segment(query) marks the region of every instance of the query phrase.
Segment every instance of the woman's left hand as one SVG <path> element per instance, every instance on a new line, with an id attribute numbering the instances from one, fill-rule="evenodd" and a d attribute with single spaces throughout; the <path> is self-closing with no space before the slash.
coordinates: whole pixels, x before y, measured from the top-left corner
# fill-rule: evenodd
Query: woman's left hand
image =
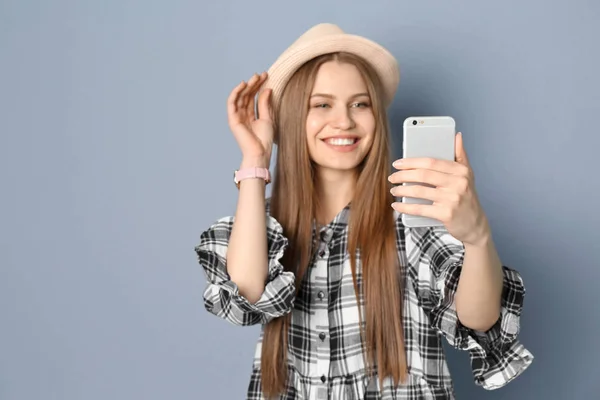
<path id="1" fill-rule="evenodd" d="M 490 231 L 487 218 L 480 204 L 474 185 L 474 176 L 466 155 L 463 144 L 462 136 L 459 132 L 455 139 L 455 151 L 456 161 L 427 158 L 409 158 L 396 161 L 393 165 L 398 171 L 389 176 L 389 181 L 397 186 L 391 188 L 391 193 L 397 197 L 410 197 L 431 200 L 434 204 L 410 204 L 399 202 L 393 203 L 392 207 L 400 213 L 422 216 L 436 219 L 442 222 L 452 236 L 466 244 L 481 246 L 489 239 Z M 401 185 L 406 182 L 423 183 L 432 186 L 416 185 Z"/>

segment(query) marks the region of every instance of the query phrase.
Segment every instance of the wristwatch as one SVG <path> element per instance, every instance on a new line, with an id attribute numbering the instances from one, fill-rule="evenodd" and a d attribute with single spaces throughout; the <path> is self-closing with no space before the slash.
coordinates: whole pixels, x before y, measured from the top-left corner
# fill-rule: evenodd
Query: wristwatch
<path id="1" fill-rule="evenodd" d="M 243 168 L 239 170 L 234 170 L 234 183 L 239 190 L 241 180 L 250 179 L 257 178 L 264 179 L 267 185 L 271 182 L 271 178 L 269 170 L 267 168 L 252 167 L 248 168 Z"/>

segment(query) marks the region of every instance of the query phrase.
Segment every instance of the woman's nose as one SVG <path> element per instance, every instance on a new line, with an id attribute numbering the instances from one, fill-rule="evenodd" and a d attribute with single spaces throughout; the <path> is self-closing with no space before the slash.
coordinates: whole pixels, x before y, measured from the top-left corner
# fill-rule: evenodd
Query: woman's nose
<path id="1" fill-rule="evenodd" d="M 341 107 L 335 111 L 332 116 L 333 118 L 332 125 L 336 128 L 342 130 L 346 130 L 350 129 L 354 127 L 354 121 L 352 118 L 351 111 L 347 108 L 341 108 Z"/>

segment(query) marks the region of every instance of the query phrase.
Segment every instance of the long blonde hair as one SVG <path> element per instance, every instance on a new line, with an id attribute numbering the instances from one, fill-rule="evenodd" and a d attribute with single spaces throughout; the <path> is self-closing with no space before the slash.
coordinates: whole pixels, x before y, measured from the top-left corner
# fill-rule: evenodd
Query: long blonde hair
<path id="1" fill-rule="evenodd" d="M 298 290 L 304 278 L 313 254 L 312 229 L 317 213 L 317 196 L 314 179 L 314 167 L 308 152 L 305 127 L 310 97 L 319 67 L 330 60 L 356 65 L 366 82 L 376 120 L 376 130 L 372 146 L 360 167 L 350 213 L 348 247 L 357 302 L 362 289 L 365 307 L 363 340 L 366 350 L 366 363 L 371 366 L 377 364 L 379 378 L 392 377 L 395 384 L 406 379 L 407 369 L 402 321 L 402 276 L 397 253 L 395 223 L 391 206 L 393 200 L 387 178 L 390 172 L 390 142 L 387 115 L 383 104 L 381 83 L 370 65 L 362 59 L 348 53 L 336 53 L 318 57 L 303 65 L 293 76 L 287 85 L 280 104 L 274 111 L 278 144 L 277 162 L 271 197 L 271 213 L 281 224 L 290 244 L 282 260 L 285 270 L 294 272 Z M 262 388 L 266 397 L 273 397 L 285 390 L 287 378 L 287 356 L 288 334 L 291 318 L 289 314 L 272 321 L 265 326 L 261 356 Z M 360 249 L 362 269 L 362 287 L 358 287 L 356 272 L 356 249 Z"/>

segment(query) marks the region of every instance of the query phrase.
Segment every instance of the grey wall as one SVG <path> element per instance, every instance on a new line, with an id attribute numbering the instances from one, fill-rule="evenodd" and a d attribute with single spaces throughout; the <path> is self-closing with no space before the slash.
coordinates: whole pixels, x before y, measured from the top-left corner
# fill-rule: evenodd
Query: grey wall
<path id="1" fill-rule="evenodd" d="M 477 176 L 478 188 L 504 262 L 521 270 L 528 288 L 521 338 L 536 356 L 535 364 L 520 378 L 504 389 L 490 393 L 473 386 L 466 354 L 448 353 L 459 399 L 591 399 L 598 395 L 600 317 L 598 312 L 600 272 L 597 245 L 600 220 L 598 164 L 600 99 L 599 69 L 600 7 L 598 1 L 477 1 L 340 1 L 320 2 L 148 0 L 110 1 L 34 1 L 0 0 L 0 240 L 0 400 L 191 399 L 243 399 L 258 329 L 235 328 L 203 311 L 204 278 L 192 252 L 201 231 L 214 220 L 233 211 L 237 194 L 230 177 L 241 156 L 226 124 L 225 100 L 231 88 L 254 72 L 263 70 L 301 33 L 315 23 L 327 21 L 375 39 L 391 49 L 401 62 L 402 81 L 391 116 L 398 143 L 402 119 L 411 114 L 449 114 L 456 118 Z"/>

